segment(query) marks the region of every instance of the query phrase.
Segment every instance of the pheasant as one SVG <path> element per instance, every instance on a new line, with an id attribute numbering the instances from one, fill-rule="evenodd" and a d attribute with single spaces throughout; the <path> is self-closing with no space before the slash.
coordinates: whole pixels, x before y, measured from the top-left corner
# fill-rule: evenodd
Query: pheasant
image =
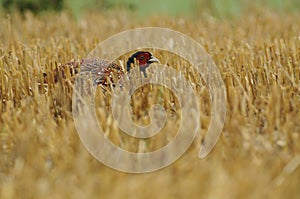
<path id="1" fill-rule="evenodd" d="M 94 85 L 99 85 L 108 86 L 110 82 L 116 82 L 125 73 L 121 66 L 114 62 L 111 62 L 104 60 L 96 58 L 90 59 L 85 59 L 78 62 L 70 62 L 65 64 L 60 67 L 55 69 L 53 72 L 52 78 L 45 73 L 44 74 L 44 83 L 48 83 L 51 81 L 55 83 L 59 81 L 60 76 L 63 78 L 70 76 L 72 77 L 79 73 L 88 73 L 91 75 L 92 79 Z M 155 63 L 159 63 L 159 60 L 155 57 L 149 52 L 145 51 L 138 51 L 130 56 L 128 59 L 126 67 L 127 67 L 127 72 L 129 72 L 133 64 L 134 66 L 135 60 L 138 64 L 142 73 L 146 76 L 146 69 L 150 64 Z"/>

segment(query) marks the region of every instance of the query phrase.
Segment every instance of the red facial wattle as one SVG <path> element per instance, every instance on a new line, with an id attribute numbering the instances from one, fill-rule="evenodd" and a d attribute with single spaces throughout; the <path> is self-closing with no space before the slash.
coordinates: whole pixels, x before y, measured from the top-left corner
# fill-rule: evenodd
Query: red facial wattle
<path id="1" fill-rule="evenodd" d="M 146 53 L 142 53 L 137 56 L 136 60 L 138 61 L 140 68 L 144 68 L 148 66 L 150 63 L 147 61 L 149 61 L 151 57 L 150 54 L 145 52 Z"/>

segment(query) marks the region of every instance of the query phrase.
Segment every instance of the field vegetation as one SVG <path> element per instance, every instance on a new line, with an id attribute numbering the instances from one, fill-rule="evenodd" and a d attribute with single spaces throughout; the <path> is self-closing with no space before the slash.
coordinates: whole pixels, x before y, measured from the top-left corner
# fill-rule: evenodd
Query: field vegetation
<path id="1" fill-rule="evenodd" d="M 214 9 L 207 7 L 207 12 L 186 17 L 150 13 L 144 16 L 119 8 L 100 12 L 92 11 L 78 15 L 67 9 L 60 12 L 45 12 L 36 15 L 29 11 L 7 11 L 0 16 L 0 168 L 0 198 L 6 199 L 15 198 L 212 198 L 271 198 L 275 199 L 288 198 L 299 198 L 300 194 L 300 20 L 300 14 L 288 4 L 284 4 L 283 9 L 279 9 L 280 1 L 275 1 L 264 8 L 255 6 L 234 14 L 243 7 L 236 8 L 228 2 L 230 9 L 222 10 L 214 0 Z M 55 83 L 51 82 L 45 86 L 43 82 L 43 73 L 51 73 L 55 67 L 68 62 L 82 59 L 103 40 L 121 31 L 144 26 L 159 26 L 173 29 L 188 35 L 200 43 L 212 57 L 219 69 L 226 86 L 227 96 L 227 116 L 221 137 L 214 149 L 207 158 L 200 160 L 197 155 L 210 120 L 210 105 L 208 91 L 200 76 L 189 70 L 189 64 L 175 56 L 155 49 L 152 53 L 164 63 L 184 71 L 185 76 L 194 83 L 201 109 L 201 126 L 200 133 L 188 151 L 172 165 L 156 172 L 145 174 L 129 174 L 113 170 L 100 163 L 90 155 L 81 143 L 76 131 L 71 111 L 72 81 L 70 77 Z M 98 118 L 108 137 L 116 144 L 129 150 L 142 152 L 157 149 L 170 140 L 174 135 L 167 133 L 177 131 L 179 117 L 168 120 L 164 132 L 150 140 L 136 140 L 122 134 L 106 105 L 110 100 L 109 90 L 105 93 L 98 91 Z M 151 104 L 145 95 L 137 92 L 133 101 L 134 121 L 147 124 L 148 117 L 144 110 Z M 163 91 L 167 97 L 162 97 L 161 87 L 149 88 L 154 96 L 152 102 L 158 99 L 175 100 L 168 90 Z M 123 64 L 129 55 L 125 55 L 119 59 Z M 163 105 L 171 109 L 167 103 Z"/>

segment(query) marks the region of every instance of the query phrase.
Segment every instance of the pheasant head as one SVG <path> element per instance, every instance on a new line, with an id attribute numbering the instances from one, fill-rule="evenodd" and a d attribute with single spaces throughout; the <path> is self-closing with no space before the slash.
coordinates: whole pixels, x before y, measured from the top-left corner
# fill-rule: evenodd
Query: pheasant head
<path id="1" fill-rule="evenodd" d="M 152 63 L 159 63 L 160 61 L 149 52 L 145 51 L 138 51 L 129 57 L 127 63 L 127 71 L 129 72 L 131 68 L 131 64 L 132 65 L 135 63 L 135 59 L 138 64 L 140 68 L 141 72 L 143 72 L 145 76 L 146 68 Z"/>

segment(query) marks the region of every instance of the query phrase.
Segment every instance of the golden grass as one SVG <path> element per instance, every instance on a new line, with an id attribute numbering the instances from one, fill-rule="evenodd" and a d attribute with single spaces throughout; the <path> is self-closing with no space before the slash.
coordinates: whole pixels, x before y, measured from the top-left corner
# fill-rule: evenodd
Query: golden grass
<path id="1" fill-rule="evenodd" d="M 300 192 L 300 111 L 300 26 L 299 15 L 279 15 L 267 12 L 245 15 L 238 20 L 222 21 L 209 17 L 189 20 L 167 18 L 163 20 L 157 15 L 143 21 L 137 20 L 125 13 L 97 14 L 91 13 L 75 23 L 66 13 L 39 17 L 27 13 L 24 20 L 18 14 L 0 19 L 0 95 L 2 103 L 0 103 L 0 198 L 167 198 L 299 198 Z M 212 56 L 220 70 L 227 89 L 227 115 L 222 135 L 215 148 L 205 160 L 197 159 L 202 137 L 198 136 L 194 143 L 186 153 L 172 165 L 160 171 L 138 175 L 127 174 L 113 170 L 103 165 L 93 158 L 85 149 L 78 138 L 70 110 L 70 105 L 72 86 L 68 81 L 48 85 L 47 90 L 38 84 L 42 81 L 42 72 L 50 71 L 57 65 L 82 58 L 102 40 L 120 31 L 140 26 L 163 26 L 183 32 L 201 43 Z M 169 137 L 164 135 L 145 144 L 140 143 L 145 141 L 127 139 L 118 129 L 110 114 L 104 108 L 99 111 L 98 118 L 108 117 L 102 125 L 107 131 L 115 143 L 134 151 L 144 147 L 146 151 L 162 145 Z M 201 135 L 205 134 L 210 120 L 209 96 L 204 84 L 198 76 L 185 72 L 186 77 L 201 82 L 197 89 L 201 110 Z M 176 68 L 178 62 L 167 59 L 166 53 L 157 51 L 154 55 Z M 171 120 L 166 128 L 173 129 L 175 122 Z M 141 107 L 137 106 L 135 110 L 139 112 Z M 99 95 L 100 99 L 107 97 Z"/>

